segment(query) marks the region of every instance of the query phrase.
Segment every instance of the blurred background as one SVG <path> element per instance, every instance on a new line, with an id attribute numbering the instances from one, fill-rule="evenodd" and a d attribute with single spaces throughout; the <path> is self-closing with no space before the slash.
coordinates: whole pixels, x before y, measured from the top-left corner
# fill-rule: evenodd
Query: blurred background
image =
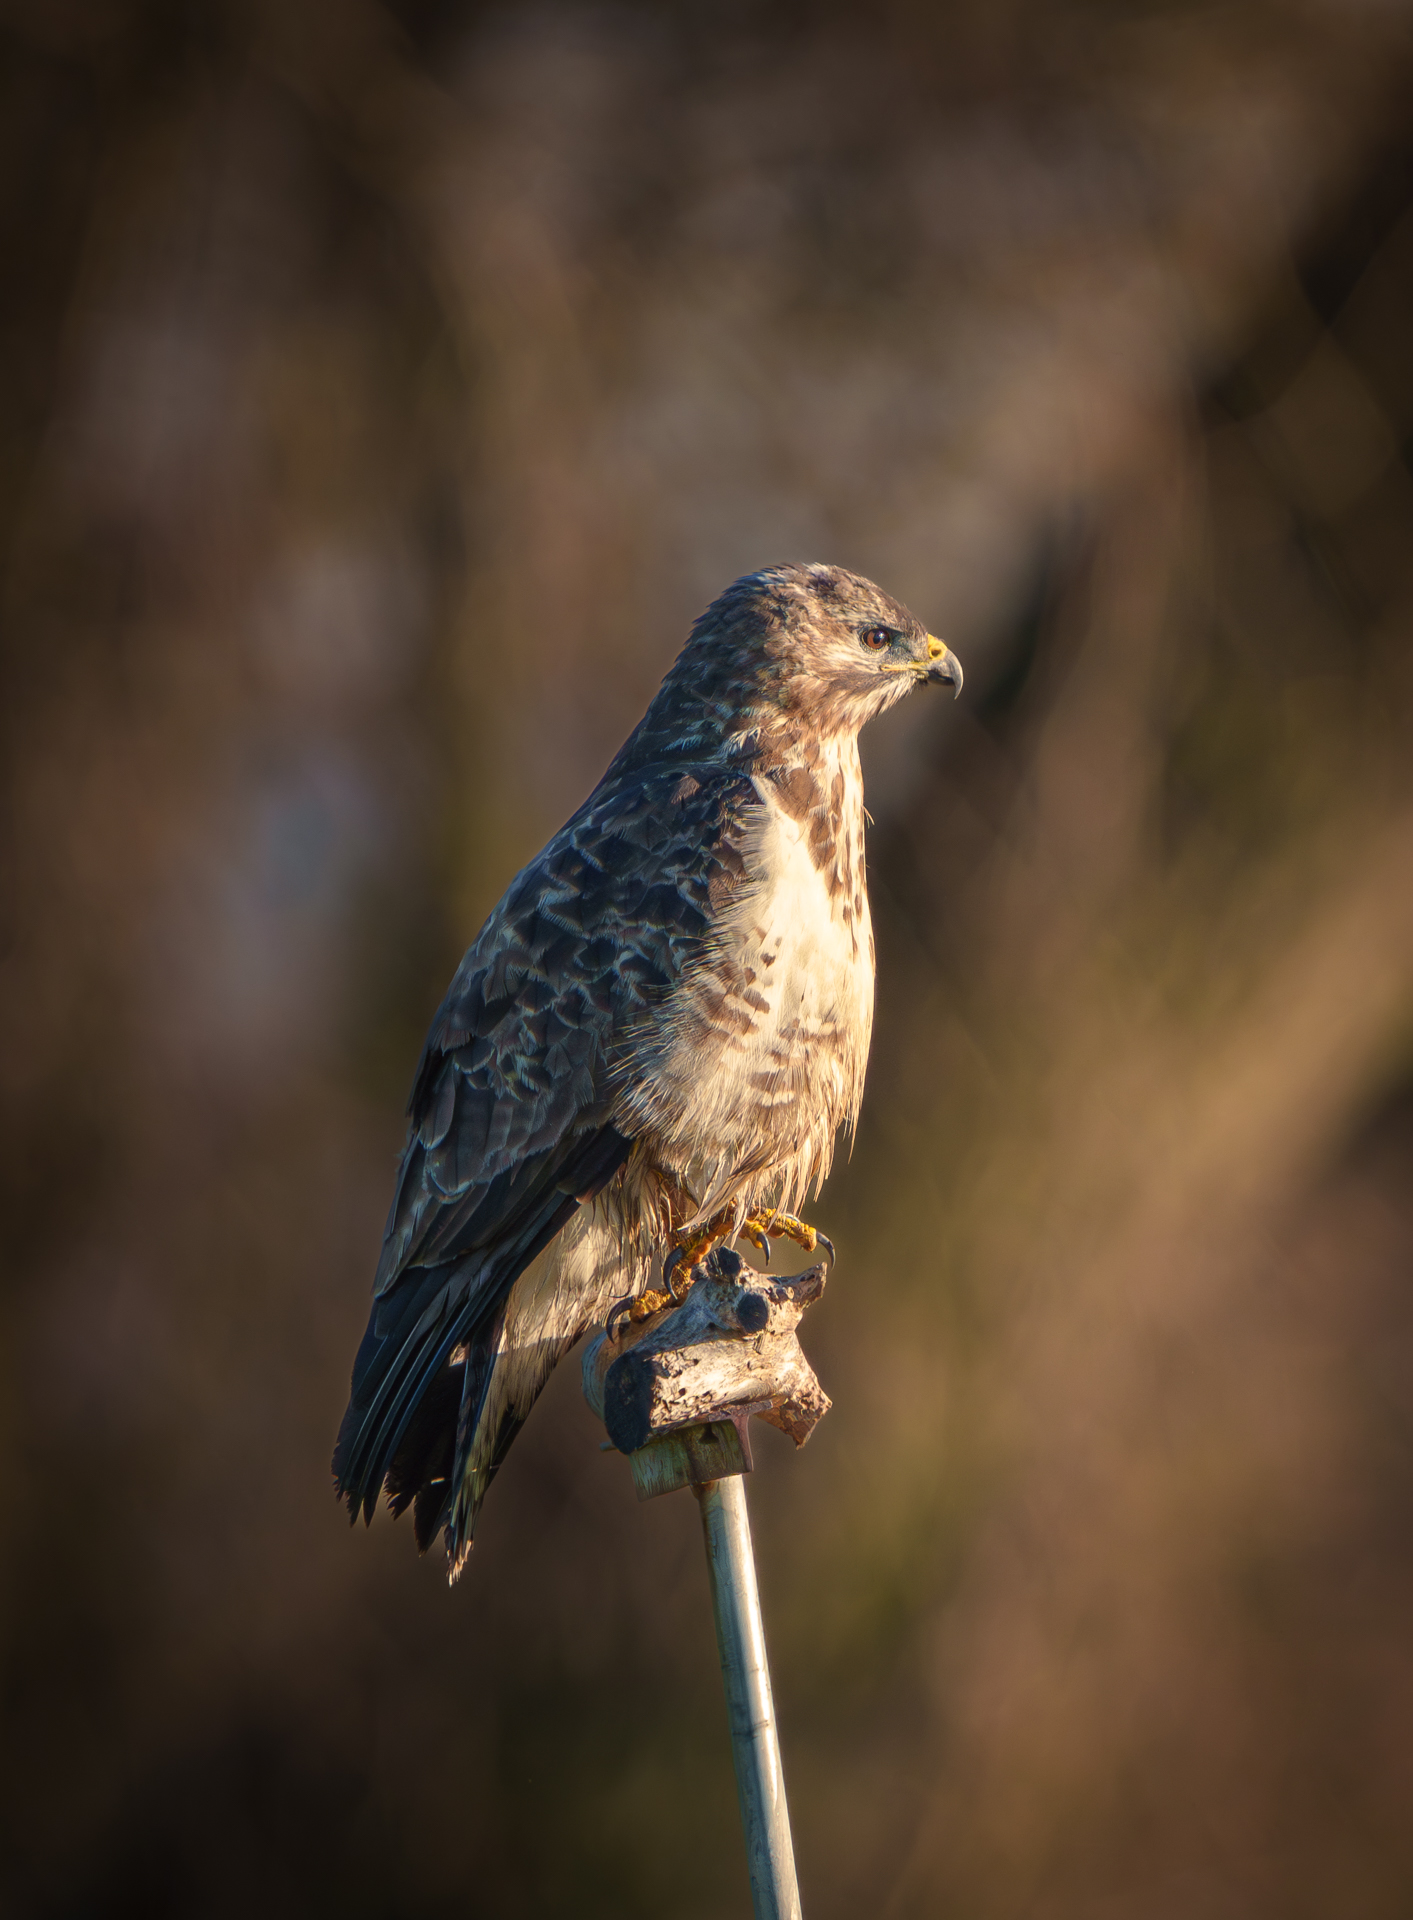
<path id="1" fill-rule="evenodd" d="M 458 957 L 508 880 L 596 781 L 703 605 L 738 573 L 781 558 L 829 559 L 876 577 L 951 641 L 967 666 L 963 700 L 915 699 L 866 738 L 880 1010 L 859 1144 L 814 1210 L 842 1257 L 805 1340 L 837 1406 L 803 1455 L 763 1430 L 751 1489 L 807 1913 L 975 1917 L 1406 1916 L 1413 1897 L 1413 8 L 1396 0 L 1117 4 L 1113 0 L 494 6 L 430 0 L 5 0 L 0 9 L 0 551 L 3 555 L 3 871 L 0 875 L 0 1538 L 0 1904 L 15 1915 L 741 1915 L 748 1900 L 695 1507 L 684 1495 L 640 1507 L 563 1368 L 496 1485 L 459 1588 L 387 1518 L 351 1534 L 328 1477 L 422 1033 Z"/>

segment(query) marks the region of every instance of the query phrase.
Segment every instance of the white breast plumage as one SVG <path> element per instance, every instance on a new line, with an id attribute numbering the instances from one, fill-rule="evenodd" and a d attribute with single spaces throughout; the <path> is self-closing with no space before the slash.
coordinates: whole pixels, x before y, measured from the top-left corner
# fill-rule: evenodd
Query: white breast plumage
<path id="1" fill-rule="evenodd" d="M 705 1218 L 722 1206 L 778 1204 L 793 1212 L 828 1172 L 837 1128 L 858 1115 L 873 1013 L 873 945 L 863 874 L 861 782 L 855 754 L 852 766 L 817 769 L 814 784 L 821 795 L 842 789 L 842 803 L 827 835 L 786 806 L 770 777 L 756 781 L 762 804 L 745 848 L 746 882 L 716 928 L 709 953 L 680 984 L 664 1012 L 653 1068 L 634 1105 L 652 1129 L 654 1154 L 684 1174 Z"/>

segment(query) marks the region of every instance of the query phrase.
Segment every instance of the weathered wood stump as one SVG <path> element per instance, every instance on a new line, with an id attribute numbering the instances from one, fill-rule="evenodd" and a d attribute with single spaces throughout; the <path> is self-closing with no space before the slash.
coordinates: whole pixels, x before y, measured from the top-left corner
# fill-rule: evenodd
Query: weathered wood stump
<path id="1" fill-rule="evenodd" d="M 753 1469 L 747 1424 L 753 1416 L 766 1420 L 802 1445 L 831 1405 L 800 1347 L 796 1330 L 805 1309 L 822 1295 L 827 1274 L 823 1265 L 781 1280 L 757 1273 L 729 1249 L 717 1247 L 700 1269 L 682 1304 L 622 1328 L 616 1341 L 601 1333 L 587 1346 L 583 1361 L 584 1394 L 617 1449 L 628 1455 L 640 1500 L 688 1486 L 700 1486 Z"/>

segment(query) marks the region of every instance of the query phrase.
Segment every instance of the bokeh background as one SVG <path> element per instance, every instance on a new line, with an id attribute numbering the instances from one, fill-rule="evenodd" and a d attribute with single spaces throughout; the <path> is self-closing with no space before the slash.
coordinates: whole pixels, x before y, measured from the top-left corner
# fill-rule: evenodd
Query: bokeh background
<path id="1" fill-rule="evenodd" d="M 1393 0 L 1104 5 L 1102 0 L 510 6 L 357 0 L 6 0 L 0 11 L 0 410 L 4 791 L 0 926 L 0 1632 L 0 1904 L 15 1915 L 734 1915 L 748 1905 L 695 1508 L 685 1495 L 639 1507 L 564 1368 L 508 1461 L 459 1588 L 390 1521 L 350 1533 L 328 1477 L 421 1034 L 457 958 L 512 873 L 591 787 L 704 603 L 741 571 L 784 558 L 829 558 L 878 577 L 957 647 L 965 698 L 915 700 L 866 740 L 880 1011 L 860 1138 L 815 1211 L 842 1255 L 805 1338 L 837 1406 L 803 1455 L 763 1431 L 751 1486 L 806 1907 L 812 1917 L 1372 1919 L 1413 1909 L 1413 8 Z"/>

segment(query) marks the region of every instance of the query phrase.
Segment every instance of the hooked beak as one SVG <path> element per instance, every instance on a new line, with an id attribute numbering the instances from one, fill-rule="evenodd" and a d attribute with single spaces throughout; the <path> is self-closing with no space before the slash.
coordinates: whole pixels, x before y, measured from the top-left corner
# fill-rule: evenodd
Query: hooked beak
<path id="1" fill-rule="evenodd" d="M 954 686 L 954 698 L 960 694 L 963 684 L 963 670 L 957 656 L 938 638 L 929 634 L 927 641 L 929 663 L 924 677 L 930 682 L 949 682 Z"/>

